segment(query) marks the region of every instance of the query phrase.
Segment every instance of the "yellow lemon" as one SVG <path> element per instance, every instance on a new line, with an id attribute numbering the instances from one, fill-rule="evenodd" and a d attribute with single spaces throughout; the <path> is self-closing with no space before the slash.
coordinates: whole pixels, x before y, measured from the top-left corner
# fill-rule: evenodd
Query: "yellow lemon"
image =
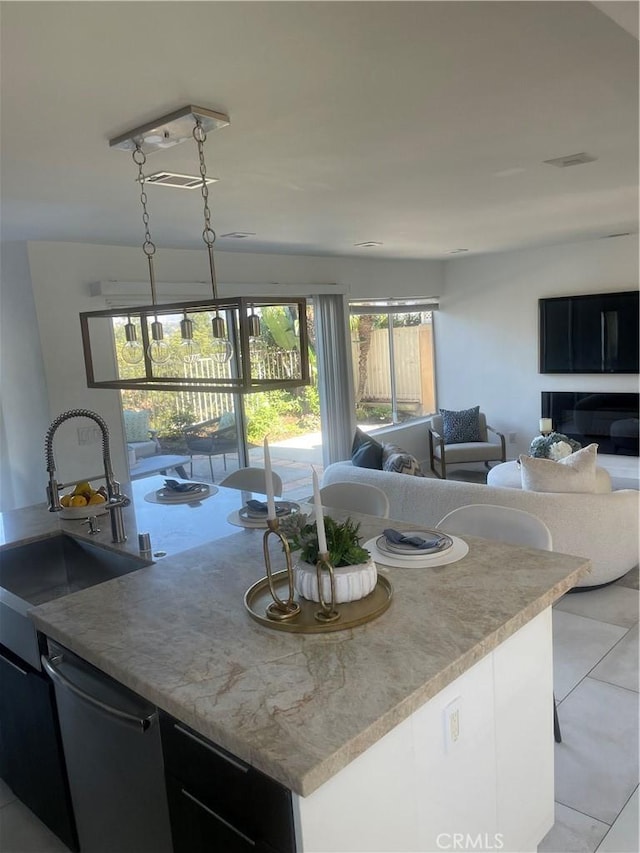
<path id="1" fill-rule="evenodd" d="M 77 496 L 81 495 L 86 497 L 90 497 L 93 492 L 90 482 L 84 481 L 77 484 L 72 495 Z"/>
<path id="2" fill-rule="evenodd" d="M 69 504 L 70 507 L 83 507 L 87 505 L 87 500 L 85 496 L 78 494 L 74 494 L 70 499 Z"/>
<path id="3" fill-rule="evenodd" d="M 90 498 L 88 502 L 89 506 L 90 505 L 100 504 L 106 501 L 104 495 L 99 492 L 95 492 Z"/>
<path id="4" fill-rule="evenodd" d="M 63 507 L 67 507 L 70 505 L 71 495 L 65 495 L 60 498 L 60 503 Z"/>

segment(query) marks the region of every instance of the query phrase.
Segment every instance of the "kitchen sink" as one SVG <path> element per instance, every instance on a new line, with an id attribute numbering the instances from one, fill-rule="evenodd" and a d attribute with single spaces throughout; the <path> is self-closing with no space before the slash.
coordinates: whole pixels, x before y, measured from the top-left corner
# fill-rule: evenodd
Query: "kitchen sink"
<path id="1" fill-rule="evenodd" d="M 61 534 L 0 551 L 0 643 L 40 670 L 40 655 L 35 627 L 26 612 L 33 607 L 127 574 L 151 564 L 135 556 L 108 550 L 65 534 Z"/>

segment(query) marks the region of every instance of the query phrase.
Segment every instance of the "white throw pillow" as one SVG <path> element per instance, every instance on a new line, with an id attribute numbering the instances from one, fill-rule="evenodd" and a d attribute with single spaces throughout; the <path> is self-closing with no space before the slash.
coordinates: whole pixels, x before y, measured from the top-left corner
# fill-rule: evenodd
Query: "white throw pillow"
<path id="1" fill-rule="evenodd" d="M 594 443 L 556 462 L 548 459 L 530 457 L 524 454 L 519 457 L 523 490 L 542 492 L 565 493 L 593 493 L 597 492 L 596 469 L 596 462 L 598 445 Z"/>

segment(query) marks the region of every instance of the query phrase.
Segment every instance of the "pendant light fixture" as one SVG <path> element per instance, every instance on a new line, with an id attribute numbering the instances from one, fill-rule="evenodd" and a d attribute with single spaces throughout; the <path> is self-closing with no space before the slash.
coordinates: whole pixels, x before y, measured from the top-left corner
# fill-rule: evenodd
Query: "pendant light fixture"
<path id="1" fill-rule="evenodd" d="M 190 105 L 111 140 L 110 146 L 130 152 L 138 169 L 144 233 L 143 251 L 147 259 L 152 305 L 130 308 L 82 312 L 80 319 L 88 387 L 147 390 L 189 390 L 245 393 L 302 386 L 310 383 L 305 299 L 300 297 L 219 297 L 213 250 L 216 236 L 212 226 L 204 148 L 208 132 L 230 124 L 228 116 L 215 111 Z M 189 140 L 196 140 L 204 218 L 202 237 L 207 249 L 212 295 L 209 300 L 158 303 L 154 267 L 156 247 L 151 238 L 144 170 L 147 155 Z M 265 368 L 266 348 L 262 337 L 261 313 L 268 307 L 287 313 L 288 326 L 294 330 L 297 359 L 287 361 L 286 378 L 270 376 Z M 124 336 L 123 345 L 114 349 L 114 338 Z"/>
<path id="2" fill-rule="evenodd" d="M 121 355 L 124 361 L 131 365 L 138 364 L 144 358 L 144 352 L 142 347 L 137 338 L 137 331 L 136 327 L 131 321 L 131 317 L 128 315 L 127 322 L 124 327 L 125 342 L 121 350 Z"/>
<path id="3" fill-rule="evenodd" d="M 182 339 L 180 347 L 182 359 L 184 363 L 189 364 L 197 362 L 201 354 L 199 345 L 194 338 L 194 321 L 188 318 L 187 314 L 185 311 L 183 318 L 180 322 L 181 337 Z"/>

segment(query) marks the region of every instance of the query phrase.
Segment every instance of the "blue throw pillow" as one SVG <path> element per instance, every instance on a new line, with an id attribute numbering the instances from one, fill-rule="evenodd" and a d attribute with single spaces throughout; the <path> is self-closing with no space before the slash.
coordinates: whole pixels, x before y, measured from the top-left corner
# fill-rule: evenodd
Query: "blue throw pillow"
<path id="1" fill-rule="evenodd" d="M 381 444 L 358 428 L 355 434 L 352 446 L 352 464 L 358 467 L 363 467 L 373 469 L 382 470 L 383 460 L 383 447 Z"/>
<path id="2" fill-rule="evenodd" d="M 465 410 L 455 411 L 443 409 L 439 410 L 443 420 L 443 426 L 444 440 L 445 444 L 452 444 L 470 442 L 482 441 L 479 419 L 479 406 Z"/>

